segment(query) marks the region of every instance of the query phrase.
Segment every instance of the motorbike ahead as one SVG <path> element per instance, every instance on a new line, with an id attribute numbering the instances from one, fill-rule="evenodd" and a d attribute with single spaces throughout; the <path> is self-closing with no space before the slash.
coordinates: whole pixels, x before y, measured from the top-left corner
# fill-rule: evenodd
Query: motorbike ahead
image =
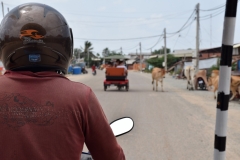
<path id="1" fill-rule="evenodd" d="M 87 74 L 89 72 L 84 68 L 82 68 L 82 72 L 83 74 Z"/>
<path id="2" fill-rule="evenodd" d="M 92 71 L 92 74 L 95 75 L 96 75 L 96 70 Z"/>
<path id="3" fill-rule="evenodd" d="M 128 117 L 125 117 L 118 119 L 110 123 L 110 126 L 113 132 L 115 137 L 116 137 L 120 136 L 129 132 L 133 129 L 134 125 L 134 121 L 130 118 Z M 93 159 L 90 153 L 82 152 L 81 156 L 81 160 L 93 160 Z"/>
<path id="4" fill-rule="evenodd" d="M 204 81 L 200 76 L 197 80 L 198 85 L 201 90 L 205 90 L 206 89 L 206 85 Z"/>

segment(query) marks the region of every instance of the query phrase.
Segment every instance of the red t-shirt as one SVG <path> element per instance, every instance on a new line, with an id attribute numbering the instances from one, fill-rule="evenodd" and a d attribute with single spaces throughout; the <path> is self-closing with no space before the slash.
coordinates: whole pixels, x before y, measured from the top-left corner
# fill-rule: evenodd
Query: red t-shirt
<path id="1" fill-rule="evenodd" d="M 2 76 L 0 76 L 0 152 L 0 159 L 5 160 L 24 160 L 28 159 L 35 160 L 79 160 L 84 142 L 85 142 L 92 155 L 94 160 L 125 160 L 123 151 L 117 142 L 110 127 L 103 111 L 96 97 L 90 88 L 81 83 L 73 82 L 65 77 L 54 72 L 42 72 L 34 73 L 25 71 L 19 72 L 8 71 Z"/>
<path id="2" fill-rule="evenodd" d="M 94 66 L 92 66 L 92 70 L 95 71 L 96 67 Z"/>

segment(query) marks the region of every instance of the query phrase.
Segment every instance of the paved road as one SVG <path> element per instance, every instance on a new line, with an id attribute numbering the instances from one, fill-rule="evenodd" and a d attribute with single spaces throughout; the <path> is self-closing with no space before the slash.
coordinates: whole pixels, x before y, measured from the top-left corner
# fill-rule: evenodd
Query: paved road
<path id="1" fill-rule="evenodd" d="M 134 129 L 130 133 L 116 138 L 125 152 L 126 160 L 209 160 L 213 159 L 214 137 L 216 110 L 216 102 L 213 98 L 213 93 L 208 91 L 190 91 L 186 90 L 186 81 L 174 79 L 168 75 L 164 80 L 164 92 L 152 92 L 151 75 L 146 73 L 133 72 L 129 72 L 130 89 L 127 93 L 125 90 L 119 91 L 114 86 L 105 92 L 103 88 L 104 72 L 99 70 L 96 76 L 90 74 L 86 75 L 73 76 L 69 76 L 70 80 L 81 82 L 91 87 L 101 103 L 109 122 L 122 117 L 128 116 L 133 118 L 135 123 Z M 227 144 L 227 160 L 240 160 L 240 102 L 231 102 L 229 108 L 229 114 Z"/>

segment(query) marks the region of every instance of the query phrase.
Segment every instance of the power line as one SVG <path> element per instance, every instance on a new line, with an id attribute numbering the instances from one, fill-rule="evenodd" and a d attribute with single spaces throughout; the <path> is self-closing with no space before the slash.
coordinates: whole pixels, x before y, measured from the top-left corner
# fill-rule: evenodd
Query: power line
<path id="1" fill-rule="evenodd" d="M 206 20 L 217 16 L 223 13 L 224 13 L 225 9 L 217 12 L 216 14 L 216 11 L 214 15 L 213 13 L 211 18 L 210 16 L 211 14 L 210 15 L 206 15 L 206 18 L 200 18 L 200 20 Z"/>
<path id="2" fill-rule="evenodd" d="M 130 40 L 145 39 L 157 37 L 162 36 L 163 35 L 156 35 L 154 36 L 150 36 L 142 37 L 132 38 L 118 39 L 99 39 L 85 38 L 73 38 L 76 39 L 89 40 L 104 41 L 119 41 Z"/>
<path id="3" fill-rule="evenodd" d="M 131 48 L 125 49 L 122 50 L 131 50 L 139 46 L 138 43 L 137 45 Z"/>
<path id="4" fill-rule="evenodd" d="M 160 41 L 164 39 L 160 39 L 164 37 L 162 36 L 160 36 L 157 42 L 151 47 L 147 49 L 143 48 L 145 50 L 150 50 L 156 46 L 159 42 L 162 42 Z"/>
<path id="5" fill-rule="evenodd" d="M 174 44 L 173 49 L 174 51 L 174 48 L 177 43 L 178 40 L 181 35 L 179 35 L 176 40 L 175 44 Z"/>
<path id="6" fill-rule="evenodd" d="M 195 20 L 194 18 L 188 25 L 183 28 L 181 28 L 181 29 L 177 31 L 172 33 L 167 33 L 170 34 L 174 34 L 167 37 L 168 38 L 173 37 L 174 36 L 187 28 L 192 25 L 192 24 Z"/>
<path id="7" fill-rule="evenodd" d="M 187 27 L 185 27 L 187 25 L 188 21 L 191 19 L 195 12 L 195 8 L 190 16 L 184 24 L 179 30 L 175 32 L 172 32 L 172 33 L 167 33 L 167 34 L 175 34 L 178 33 L 183 30 L 186 29 Z M 194 21 L 190 22 L 190 25 Z M 189 26 L 189 25 L 188 26 Z M 185 28 L 184 27 L 185 27 Z"/>
<path id="8" fill-rule="evenodd" d="M 78 13 L 70 13 L 62 12 L 66 14 L 78 15 L 90 17 L 100 17 L 115 18 L 132 18 L 130 19 L 135 18 L 141 18 L 143 17 L 124 17 L 120 16 L 122 17 L 116 16 L 111 16 L 93 15 Z M 152 17 L 148 18 L 143 18 L 145 19 L 160 19 L 173 16 L 182 16 L 184 13 L 188 13 L 189 11 L 188 9 L 187 11 L 175 12 L 175 13 L 163 16 L 154 18 L 155 17 L 150 18 Z"/>
<path id="9" fill-rule="evenodd" d="M 210 11 L 217 10 L 221 8 L 225 7 L 226 4 L 222 5 L 220 5 L 220 6 L 209 9 L 205 10 L 204 9 L 200 9 L 200 11 Z"/>

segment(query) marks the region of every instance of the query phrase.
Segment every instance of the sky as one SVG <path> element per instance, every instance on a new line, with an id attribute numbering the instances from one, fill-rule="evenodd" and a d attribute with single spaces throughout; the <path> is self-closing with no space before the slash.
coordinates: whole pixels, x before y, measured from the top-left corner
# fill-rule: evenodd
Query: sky
<path id="1" fill-rule="evenodd" d="M 80 48 L 84 46 L 84 42 L 88 40 L 92 43 L 94 54 L 98 53 L 102 56 L 102 50 L 107 47 L 112 51 L 120 52 L 121 47 L 123 54 L 127 55 L 130 53 L 140 52 L 140 42 L 141 44 L 141 53 L 147 53 L 164 47 L 163 32 L 166 27 L 167 38 L 166 41 L 167 47 L 171 49 L 171 51 L 181 49 L 195 49 L 196 45 L 196 30 L 195 9 L 198 2 L 200 5 L 200 49 L 204 49 L 208 48 L 221 46 L 222 42 L 223 23 L 224 19 L 225 0 L 166 0 L 112 0 L 30 0 L 3 0 L 5 15 L 8 11 L 21 4 L 31 2 L 36 2 L 48 5 L 58 10 L 65 18 L 73 31 L 74 41 L 74 48 Z M 240 14 L 238 11 L 236 23 L 234 43 L 240 43 Z M 186 23 L 184 30 L 178 32 L 185 23 Z M 3 16 L 0 12 L 0 20 L 2 20 Z"/>

